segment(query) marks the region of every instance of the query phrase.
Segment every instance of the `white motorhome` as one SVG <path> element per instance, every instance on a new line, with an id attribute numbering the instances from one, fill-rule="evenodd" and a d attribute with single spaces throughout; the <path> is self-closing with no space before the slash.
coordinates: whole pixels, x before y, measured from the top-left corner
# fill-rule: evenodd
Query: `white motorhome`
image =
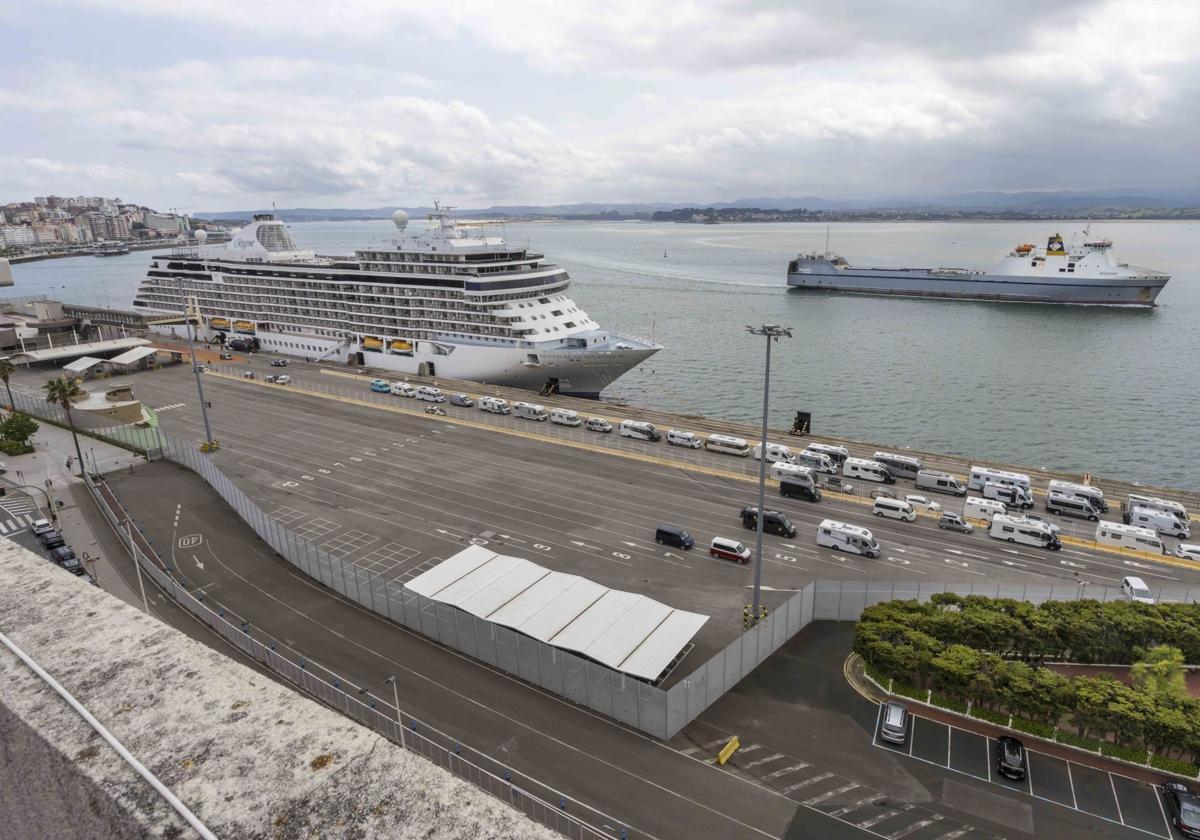
<path id="1" fill-rule="evenodd" d="M 968 496 L 965 501 L 963 514 L 965 518 L 970 519 L 991 521 L 995 515 L 1007 515 L 1007 507 L 1002 503 L 994 500 L 978 497 Z"/>
<path id="2" fill-rule="evenodd" d="M 1074 483 L 1055 479 L 1048 482 L 1047 492 L 1057 493 L 1061 495 L 1071 495 L 1088 499 L 1097 510 L 1103 513 L 1108 512 L 1109 508 L 1102 490 L 1091 485 Z"/>
<path id="3" fill-rule="evenodd" d="M 661 434 L 653 424 L 648 422 L 632 420 L 625 420 L 620 423 L 619 432 L 620 436 L 627 437 L 654 442 L 661 440 Z"/>
<path id="4" fill-rule="evenodd" d="M 486 396 L 480 398 L 479 403 L 480 410 L 486 412 L 506 415 L 511 413 L 511 408 L 506 400 L 496 397 Z"/>
<path id="5" fill-rule="evenodd" d="M 842 466 L 842 473 L 847 477 L 855 477 L 874 482 L 889 484 L 895 483 L 896 478 L 883 464 L 870 460 L 847 457 Z"/>
<path id="6" fill-rule="evenodd" d="M 980 466 L 972 465 L 970 469 L 968 488 L 974 490 L 982 490 L 986 482 L 990 481 L 1003 485 L 1012 485 L 1019 486 L 1027 490 L 1031 490 L 1031 483 L 1028 475 Z"/>
<path id="7" fill-rule="evenodd" d="M 1154 553 L 1167 554 L 1166 547 L 1153 529 L 1110 522 L 1101 522 L 1097 528 L 1095 539 L 1098 544 Z"/>
<path id="8" fill-rule="evenodd" d="M 870 530 L 830 519 L 821 521 L 817 529 L 817 544 L 838 551 L 844 551 L 873 558 L 880 556 L 881 548 Z"/>
<path id="9" fill-rule="evenodd" d="M 513 405 L 513 412 L 514 416 L 525 419 L 537 421 L 545 421 L 550 418 L 544 406 L 523 402 L 515 402 Z"/>
<path id="10" fill-rule="evenodd" d="M 416 388 L 415 395 L 417 399 L 437 403 L 444 402 L 446 398 L 441 390 L 435 387 L 422 385 Z"/>
<path id="11" fill-rule="evenodd" d="M 779 461 L 783 461 L 791 463 L 795 462 L 795 458 L 789 447 L 785 445 L 776 443 L 768 442 L 766 452 L 766 461 L 773 463 Z M 752 450 L 755 460 L 763 460 L 761 444 L 757 444 Z"/>
<path id="12" fill-rule="evenodd" d="M 967 492 L 967 487 L 956 477 L 947 473 L 930 470 L 922 470 L 916 476 L 915 483 L 916 489 L 930 490 L 963 497 Z"/>
<path id="13" fill-rule="evenodd" d="M 827 454 L 813 451 L 807 449 L 795 454 L 795 463 L 812 468 L 816 472 L 834 475 L 838 473 L 838 466 Z"/>
<path id="14" fill-rule="evenodd" d="M 702 439 L 694 433 L 689 431 L 677 429 L 669 429 L 667 433 L 667 442 L 671 445 L 689 448 L 698 449 L 702 447 L 703 443 Z"/>
<path id="15" fill-rule="evenodd" d="M 914 479 L 923 468 L 923 463 L 919 458 L 886 452 L 878 451 L 873 454 L 872 459 L 886 466 L 895 475 Z"/>
<path id="16" fill-rule="evenodd" d="M 770 465 L 769 472 L 769 477 L 774 480 L 781 480 L 785 478 L 802 481 L 806 480 L 811 484 L 813 480 L 813 470 L 809 467 L 782 461 L 778 461 Z"/>
<path id="17" fill-rule="evenodd" d="M 1180 521 L 1178 517 L 1172 512 L 1140 507 L 1135 507 L 1122 515 L 1126 524 L 1153 529 L 1158 533 L 1185 539 L 1190 538 L 1190 528 L 1188 524 Z"/>
<path id="18" fill-rule="evenodd" d="M 1006 506 L 1025 509 L 1034 507 L 1033 495 L 1027 490 L 1017 485 L 1006 485 L 988 480 L 983 486 L 981 495 L 985 498 L 1003 502 Z"/>
<path id="19" fill-rule="evenodd" d="M 988 531 L 988 536 L 1009 542 L 1056 550 L 1061 549 L 1061 542 L 1058 537 L 1047 523 L 1022 517 L 1009 516 L 1002 513 L 996 513 L 992 518 Z"/>
<path id="20" fill-rule="evenodd" d="M 555 424 L 573 427 L 581 426 L 582 420 L 577 411 L 561 408 L 552 408 L 550 411 L 550 421 Z"/>
<path id="21" fill-rule="evenodd" d="M 1189 523 L 1188 513 L 1184 505 L 1178 502 L 1136 494 L 1129 494 L 1127 501 L 1123 508 L 1128 510 L 1137 507 L 1159 510 L 1174 513 L 1180 521 L 1186 524 Z"/>
<path id="22" fill-rule="evenodd" d="M 807 450 L 815 452 L 823 453 L 829 456 L 834 463 L 840 466 L 849 456 L 849 450 L 843 446 L 818 443 L 814 442 L 807 445 Z"/>
<path id="23" fill-rule="evenodd" d="M 716 434 L 710 434 L 703 445 L 710 451 L 742 457 L 748 457 L 751 451 L 747 441 L 738 437 Z"/>

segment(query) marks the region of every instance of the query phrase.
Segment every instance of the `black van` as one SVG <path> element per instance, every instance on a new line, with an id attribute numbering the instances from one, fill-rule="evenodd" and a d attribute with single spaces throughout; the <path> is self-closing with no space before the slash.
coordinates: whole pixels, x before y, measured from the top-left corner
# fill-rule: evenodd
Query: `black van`
<path id="1" fill-rule="evenodd" d="M 656 543 L 669 545 L 686 550 L 692 548 L 694 544 L 694 539 L 686 530 L 677 526 L 665 524 L 659 524 L 656 530 Z"/>
<path id="2" fill-rule="evenodd" d="M 794 481 L 785 477 L 780 480 L 780 495 L 784 497 L 801 499 L 813 502 L 819 502 L 821 498 L 821 491 L 810 483 Z"/>
<path id="3" fill-rule="evenodd" d="M 765 512 L 763 533 L 770 533 L 789 538 L 796 537 L 797 530 L 793 524 L 783 513 L 769 509 Z M 756 507 L 744 507 L 741 512 L 742 526 L 751 530 L 757 530 L 758 526 L 757 518 L 758 512 Z"/>

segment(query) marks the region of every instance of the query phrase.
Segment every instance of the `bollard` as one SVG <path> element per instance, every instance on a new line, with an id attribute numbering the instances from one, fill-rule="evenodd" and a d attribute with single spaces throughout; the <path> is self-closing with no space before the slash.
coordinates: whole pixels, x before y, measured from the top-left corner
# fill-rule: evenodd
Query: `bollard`
<path id="1" fill-rule="evenodd" d="M 457 742 L 454 746 L 454 751 L 455 755 L 460 755 L 461 753 L 461 747 Z"/>
<path id="2" fill-rule="evenodd" d="M 560 809 L 565 810 L 566 806 L 566 802 L 565 797 L 560 797 L 559 805 Z"/>
<path id="3" fill-rule="evenodd" d="M 511 771 L 505 768 L 504 775 L 505 781 L 511 785 Z"/>
<path id="4" fill-rule="evenodd" d="M 417 730 L 417 723 L 414 719 L 410 721 L 410 729 L 414 732 L 418 731 Z"/>

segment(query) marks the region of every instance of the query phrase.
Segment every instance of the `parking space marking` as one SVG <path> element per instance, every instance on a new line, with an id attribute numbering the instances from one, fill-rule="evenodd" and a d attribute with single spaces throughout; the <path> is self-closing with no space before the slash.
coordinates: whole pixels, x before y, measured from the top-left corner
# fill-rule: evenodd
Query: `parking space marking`
<path id="1" fill-rule="evenodd" d="M 933 824 L 936 820 L 931 818 L 927 818 L 919 821 L 903 829 L 898 830 L 887 835 L 888 840 L 897 840 Z"/>
<path id="2" fill-rule="evenodd" d="M 1109 780 L 1117 810 L 1118 818 L 1123 826 L 1125 823 L 1124 818 L 1121 810 L 1119 798 L 1116 790 L 1116 786 L 1112 774 L 1108 774 Z"/>
<path id="3" fill-rule="evenodd" d="M 1073 807 L 1078 810 L 1078 802 L 1075 791 L 1072 771 L 1071 770 L 1071 766 L 1072 762 L 1067 761 L 1067 773 L 1072 797 Z"/>
<path id="4" fill-rule="evenodd" d="M 784 757 L 782 753 L 776 753 L 766 757 L 750 762 L 744 766 L 744 769 L 748 769 L 767 763 L 771 762 Z"/>
<path id="5" fill-rule="evenodd" d="M 870 805 L 874 805 L 886 799 L 886 795 L 879 793 L 875 793 L 870 796 L 828 812 L 829 816 L 840 817 L 859 809 Z"/>
<path id="6" fill-rule="evenodd" d="M 827 772 L 816 776 L 806 779 L 782 789 L 782 793 L 786 796 L 799 789 L 833 777 L 835 774 L 831 772 Z"/>
<path id="7" fill-rule="evenodd" d="M 1156 794 L 1156 798 L 1158 802 L 1160 812 L 1167 830 L 1167 838 L 1173 838 L 1171 823 L 1165 812 L 1165 806 L 1163 805 L 1162 796 Z"/>
<path id="8" fill-rule="evenodd" d="M 284 525 L 289 525 L 303 518 L 307 515 L 302 511 L 289 506 L 280 506 L 269 514 L 271 518 Z"/>
<path id="9" fill-rule="evenodd" d="M 1116 774 L 1109 774 L 1117 800 L 1122 822 L 1126 826 L 1161 835 L 1162 816 L 1161 795 L 1158 790 L 1134 779 Z"/>
<path id="10" fill-rule="evenodd" d="M 812 766 L 806 762 L 800 762 L 798 763 L 772 772 L 763 776 L 761 781 L 769 781 L 802 769 Z"/>
<path id="11" fill-rule="evenodd" d="M 893 809 L 889 809 L 871 818 L 855 823 L 856 826 L 865 829 L 869 829 L 875 825 L 900 814 L 901 812 Z"/>
<path id="12" fill-rule="evenodd" d="M 965 827 L 951 831 L 939 836 L 934 840 L 953 840 L 966 834 L 973 830 L 973 826 L 965 826 Z"/>
<path id="13" fill-rule="evenodd" d="M 833 790 L 818 795 L 802 801 L 805 806 L 811 806 L 827 800 L 860 787 L 858 783 L 851 782 Z"/>
<path id="14" fill-rule="evenodd" d="M 378 537 L 359 530 L 350 530 L 333 538 L 322 544 L 322 548 L 331 555 L 340 559 L 345 557 L 373 543 L 378 541 Z"/>
<path id="15" fill-rule="evenodd" d="M 760 749 L 761 745 L 753 743 L 748 745 L 742 746 L 739 750 L 743 755 L 750 752 Z"/>

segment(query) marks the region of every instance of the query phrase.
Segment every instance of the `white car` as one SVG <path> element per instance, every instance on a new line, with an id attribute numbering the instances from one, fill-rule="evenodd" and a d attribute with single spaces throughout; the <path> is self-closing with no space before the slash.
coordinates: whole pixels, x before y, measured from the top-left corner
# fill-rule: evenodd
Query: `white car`
<path id="1" fill-rule="evenodd" d="M 703 443 L 702 439 L 697 435 L 689 431 L 674 429 L 669 429 L 667 435 L 667 440 L 668 444 L 688 448 L 698 449 L 702 447 Z"/>
<path id="2" fill-rule="evenodd" d="M 597 417 L 589 417 L 584 424 L 586 429 L 590 431 L 602 433 L 611 433 L 613 428 L 612 423 L 603 418 Z"/>
<path id="3" fill-rule="evenodd" d="M 941 505 L 927 497 L 921 495 L 909 494 L 904 497 L 904 500 L 911 504 L 914 508 L 923 509 L 933 513 L 939 513 L 941 510 Z"/>
<path id="4" fill-rule="evenodd" d="M 49 520 L 43 518 L 34 520 L 31 524 L 30 527 L 31 532 L 35 535 L 39 535 L 54 530 L 54 527 Z"/>
<path id="5" fill-rule="evenodd" d="M 1196 561 L 1200 562 L 1200 544 L 1180 543 L 1176 548 L 1174 554 L 1176 558 Z"/>

